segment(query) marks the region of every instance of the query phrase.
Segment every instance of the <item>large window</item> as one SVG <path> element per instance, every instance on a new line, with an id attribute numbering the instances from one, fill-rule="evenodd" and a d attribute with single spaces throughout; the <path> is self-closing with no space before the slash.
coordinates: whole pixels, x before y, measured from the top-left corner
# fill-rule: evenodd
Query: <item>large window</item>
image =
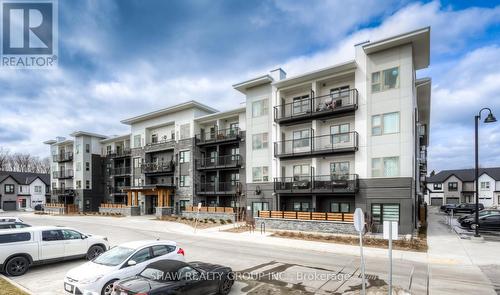
<path id="1" fill-rule="evenodd" d="M 343 161 L 345 162 L 334 162 L 330 163 L 330 170 L 332 175 L 337 176 L 343 176 L 348 175 L 350 170 L 348 161 Z"/>
<path id="2" fill-rule="evenodd" d="M 451 191 L 457 191 L 458 189 L 458 182 L 448 182 L 448 190 Z"/>
<path id="3" fill-rule="evenodd" d="M 190 151 L 181 151 L 179 154 L 179 162 L 181 163 L 185 163 L 190 162 Z"/>
<path id="4" fill-rule="evenodd" d="M 480 186 L 481 190 L 489 190 L 490 188 L 490 182 L 480 182 Z"/>
<path id="5" fill-rule="evenodd" d="M 346 96 L 350 93 L 349 92 L 350 87 L 348 86 L 341 86 L 343 87 L 334 88 L 330 89 L 330 97 L 333 99 Z"/>
<path id="6" fill-rule="evenodd" d="M 181 175 L 179 179 L 179 186 L 181 187 L 185 187 L 190 186 L 190 177 L 187 175 Z"/>
<path id="7" fill-rule="evenodd" d="M 296 211 L 300 211 L 307 212 L 311 211 L 310 208 L 311 208 L 310 203 L 311 202 L 294 202 L 293 205 L 293 210 Z"/>
<path id="8" fill-rule="evenodd" d="M 310 131 L 309 129 L 305 129 L 305 130 L 294 131 L 293 134 L 293 147 L 296 148 L 309 147 L 310 143 L 310 136 L 309 138 Z"/>
<path id="9" fill-rule="evenodd" d="M 257 216 L 259 210 L 260 211 L 265 211 L 269 210 L 269 203 L 267 202 L 253 202 L 252 204 L 252 208 L 253 216 Z"/>
<path id="10" fill-rule="evenodd" d="M 252 170 L 252 176 L 253 182 L 265 182 L 269 180 L 268 171 L 268 166 L 264 166 L 262 167 L 253 167 Z"/>
<path id="11" fill-rule="evenodd" d="M 255 150 L 264 149 L 268 148 L 268 133 L 259 133 L 261 134 L 256 134 L 252 135 L 252 149 Z"/>
<path id="12" fill-rule="evenodd" d="M 399 67 L 395 67 L 381 71 L 375 72 L 372 73 L 372 77 L 371 86 L 372 92 L 377 92 L 385 90 L 392 89 L 399 87 Z"/>
<path id="13" fill-rule="evenodd" d="M 344 143 L 349 142 L 349 132 L 350 128 L 349 127 L 349 123 L 344 123 L 346 124 L 333 125 L 330 127 L 331 139 L 331 143 L 333 144 Z"/>
<path id="14" fill-rule="evenodd" d="M 35 193 L 41 193 L 42 191 L 42 187 L 40 186 L 36 186 L 34 187 Z"/>
<path id="15" fill-rule="evenodd" d="M 136 148 L 141 147 L 141 135 L 134 135 L 133 140 L 134 138 L 134 147 Z"/>
<path id="16" fill-rule="evenodd" d="M 389 113 L 378 115 L 372 116 L 372 135 L 381 135 L 385 134 L 398 133 L 399 129 L 400 121 L 399 112 L 392 112 L 394 113 Z"/>
<path id="17" fill-rule="evenodd" d="M 4 190 L 5 194 L 14 194 L 15 192 L 15 188 L 14 184 L 5 184 L 4 186 Z"/>
<path id="18" fill-rule="evenodd" d="M 262 100 L 256 101 L 252 103 L 252 116 L 253 118 L 263 116 L 268 114 L 268 99 L 264 99 Z"/>
<path id="19" fill-rule="evenodd" d="M 304 179 L 308 179 L 310 176 L 310 165 L 308 164 L 303 164 L 299 165 L 294 165 L 293 168 L 293 176 L 295 181 Z"/>
<path id="20" fill-rule="evenodd" d="M 294 97 L 293 100 L 293 114 L 299 114 L 308 112 L 310 109 L 310 104 L 309 95 L 305 95 L 303 96 Z"/>
<path id="21" fill-rule="evenodd" d="M 372 218 L 372 222 L 381 224 L 385 221 L 395 221 L 399 222 L 400 216 L 400 208 L 399 204 L 372 204 L 371 208 Z"/>
<path id="22" fill-rule="evenodd" d="M 152 134 L 151 137 L 151 142 L 152 144 L 157 143 L 158 143 L 158 134 Z"/>
<path id="23" fill-rule="evenodd" d="M 433 189 L 436 190 L 442 190 L 442 184 L 440 183 L 434 183 L 433 185 Z"/>
<path id="24" fill-rule="evenodd" d="M 372 177 L 390 177 L 399 176 L 399 157 L 385 157 L 383 158 L 373 158 L 372 161 Z"/>
<path id="25" fill-rule="evenodd" d="M 330 212 L 335 213 L 349 213 L 350 211 L 350 204 L 348 203 L 343 203 L 333 202 L 331 203 L 330 204 Z"/>

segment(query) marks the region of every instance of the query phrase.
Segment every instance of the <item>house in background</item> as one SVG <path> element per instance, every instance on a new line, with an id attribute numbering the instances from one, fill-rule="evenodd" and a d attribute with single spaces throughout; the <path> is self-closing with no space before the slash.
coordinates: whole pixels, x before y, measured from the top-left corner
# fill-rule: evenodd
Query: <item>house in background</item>
<path id="1" fill-rule="evenodd" d="M 50 198 L 50 178 L 49 174 L 45 174 L 22 172 L 12 172 L 0 171 L 0 209 L 7 211 L 27 209 L 34 209 L 35 206 L 39 204 L 45 204 Z"/>
<path id="2" fill-rule="evenodd" d="M 475 169 L 460 169 L 458 170 L 444 170 L 434 175 L 427 178 L 427 183 L 426 202 L 431 205 L 436 205 L 462 203 L 475 203 Z M 496 206 L 500 205 L 500 167 L 484 168 L 479 169 L 479 200 L 485 207 Z"/>

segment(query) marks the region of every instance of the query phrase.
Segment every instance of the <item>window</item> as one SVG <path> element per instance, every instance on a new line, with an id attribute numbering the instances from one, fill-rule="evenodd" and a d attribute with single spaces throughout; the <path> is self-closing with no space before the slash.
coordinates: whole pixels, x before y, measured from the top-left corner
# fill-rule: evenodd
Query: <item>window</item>
<path id="1" fill-rule="evenodd" d="M 86 189 L 90 189 L 90 181 L 88 180 L 86 180 Z"/>
<path id="2" fill-rule="evenodd" d="M 310 135 L 310 130 L 306 129 L 306 130 L 293 131 L 293 146 L 294 148 L 298 148 L 309 147 L 310 145 L 310 140 L 309 133 Z"/>
<path id="3" fill-rule="evenodd" d="M 140 250 L 133 255 L 133 256 L 129 259 L 134 261 L 138 264 L 146 261 L 152 258 L 150 251 L 150 249 L 149 247 Z"/>
<path id="4" fill-rule="evenodd" d="M 259 210 L 260 211 L 265 211 L 269 210 L 269 203 L 267 202 L 253 202 L 252 204 L 252 208 L 253 216 L 257 216 Z"/>
<path id="5" fill-rule="evenodd" d="M 239 127 L 239 123 L 237 122 L 235 123 L 231 123 L 229 126 L 229 127 L 232 132 L 237 130 Z"/>
<path id="6" fill-rule="evenodd" d="M 185 187 L 190 186 L 190 177 L 187 175 L 181 175 L 179 179 L 179 186 L 181 187 Z"/>
<path id="7" fill-rule="evenodd" d="M 264 182 L 268 181 L 268 166 L 264 166 L 262 167 L 253 167 L 252 170 L 253 182 Z"/>
<path id="8" fill-rule="evenodd" d="M 107 145 L 106 148 L 106 154 L 109 155 L 111 154 L 111 145 Z"/>
<path id="9" fill-rule="evenodd" d="M 81 189 L 81 180 L 77 180 L 76 183 L 76 187 L 77 189 Z"/>
<path id="10" fill-rule="evenodd" d="M 333 125 L 330 127 L 331 139 L 331 143 L 334 144 L 342 143 L 346 143 L 350 141 L 349 132 L 350 128 L 348 123 L 345 124 Z"/>
<path id="11" fill-rule="evenodd" d="M 151 143 L 158 143 L 158 134 L 152 134 L 151 137 Z"/>
<path id="12" fill-rule="evenodd" d="M 185 139 L 190 138 L 190 124 L 188 123 L 180 126 L 180 139 Z"/>
<path id="13" fill-rule="evenodd" d="M 371 210 L 372 216 L 372 221 L 376 223 L 382 224 L 385 221 L 395 221 L 399 222 L 400 211 L 399 204 L 372 204 Z"/>
<path id="14" fill-rule="evenodd" d="M 5 184 L 4 187 L 5 194 L 14 194 L 15 192 L 15 188 L 14 184 Z"/>
<path id="15" fill-rule="evenodd" d="M 268 99 L 264 99 L 262 100 L 256 101 L 252 103 L 252 116 L 253 118 L 263 116 L 268 114 Z"/>
<path id="16" fill-rule="evenodd" d="M 306 212 L 310 211 L 310 203 L 308 202 L 294 202 L 293 205 L 293 210 L 296 211 L 301 211 Z"/>
<path id="17" fill-rule="evenodd" d="M 134 146 L 135 148 L 140 147 L 141 147 L 141 135 L 134 135 Z"/>
<path id="18" fill-rule="evenodd" d="M 451 191 L 457 191 L 458 189 L 458 182 L 449 182 L 448 185 L 448 190 Z"/>
<path id="19" fill-rule="evenodd" d="M 186 163 L 190 162 L 190 151 L 180 151 L 179 156 L 179 162 L 182 163 Z"/>
<path id="20" fill-rule="evenodd" d="M 86 171 L 90 171 L 90 164 L 91 163 L 87 162 L 86 161 L 85 166 Z"/>
<path id="21" fill-rule="evenodd" d="M 372 73 L 372 79 L 371 84 L 372 92 L 377 92 L 385 90 L 392 89 L 399 87 L 399 67 L 395 67 L 381 71 L 375 72 Z"/>
<path id="22" fill-rule="evenodd" d="M 350 204 L 348 203 L 341 203 L 333 202 L 331 203 L 330 204 L 330 212 L 335 213 L 349 213 L 350 211 Z"/>
<path id="23" fill-rule="evenodd" d="M 231 173 L 230 176 L 230 181 L 231 185 L 237 185 L 235 184 L 239 183 L 239 173 Z"/>
<path id="24" fill-rule="evenodd" d="M 489 190 L 490 188 L 490 182 L 480 182 L 480 186 L 481 190 Z"/>
<path id="25" fill-rule="evenodd" d="M 442 184 L 440 183 L 434 183 L 433 185 L 433 189 L 436 190 L 442 190 Z"/>
<path id="26" fill-rule="evenodd" d="M 34 187 L 35 193 L 41 193 L 42 191 L 42 187 L 40 186 L 36 186 Z"/>
<path id="27" fill-rule="evenodd" d="M 349 91 L 350 87 L 348 86 L 343 86 L 341 87 L 330 89 L 330 96 L 333 100 L 334 99 L 347 96 L 349 95 Z"/>
<path id="28" fill-rule="evenodd" d="M 308 179 L 310 175 L 310 165 L 306 164 L 301 164 L 303 165 L 294 165 L 293 167 L 293 171 L 294 181 L 301 180 L 305 178 Z"/>
<path id="29" fill-rule="evenodd" d="M 90 144 L 86 144 L 86 153 L 90 153 Z"/>
<path id="30" fill-rule="evenodd" d="M 76 150 L 76 154 L 79 154 L 80 152 L 81 145 L 80 144 L 76 144 L 75 148 Z M 64 152 L 62 149 L 61 154 L 64 154 Z"/>
<path id="31" fill-rule="evenodd" d="M 175 250 L 175 246 L 163 245 L 154 245 L 156 246 L 152 246 L 153 256 L 154 257 L 156 257 L 164 255 L 174 251 Z"/>
<path id="32" fill-rule="evenodd" d="M 259 133 L 261 134 L 256 134 L 252 135 L 252 149 L 255 150 L 264 149 L 268 147 L 268 133 Z"/>
<path id="33" fill-rule="evenodd" d="M 305 96 L 301 96 L 295 97 L 293 99 L 293 114 L 297 114 L 304 113 L 308 112 L 310 109 L 310 104 L 309 95 L 303 95 Z"/>
<path id="34" fill-rule="evenodd" d="M 24 233 L 19 233 L 5 234 L 1 234 L 0 237 L 0 244 L 11 243 L 17 242 L 30 241 L 31 239 L 31 234 L 28 232 Z"/>
<path id="35" fill-rule="evenodd" d="M 381 135 L 385 134 L 398 133 L 399 131 L 400 120 L 399 117 L 399 112 L 390 113 L 372 116 L 372 135 Z"/>
<path id="36" fill-rule="evenodd" d="M 78 232 L 71 230 L 62 230 L 62 233 L 64 240 L 80 240 L 82 237 L 82 235 Z"/>
<path id="37" fill-rule="evenodd" d="M 349 162 L 347 161 L 345 162 L 334 162 L 330 163 L 330 171 L 331 175 L 337 176 L 341 176 L 348 175 L 350 171 Z"/>
<path id="38" fill-rule="evenodd" d="M 398 176 L 399 174 L 399 157 L 386 157 L 382 158 L 373 158 L 372 161 L 372 177 L 391 177 Z"/>
<path id="39" fill-rule="evenodd" d="M 42 231 L 42 240 L 45 241 L 54 241 L 63 240 L 63 236 L 61 230 L 50 230 L 46 231 Z"/>
<path id="40" fill-rule="evenodd" d="M 22 193 L 23 191 L 23 186 L 19 186 L 19 192 Z"/>

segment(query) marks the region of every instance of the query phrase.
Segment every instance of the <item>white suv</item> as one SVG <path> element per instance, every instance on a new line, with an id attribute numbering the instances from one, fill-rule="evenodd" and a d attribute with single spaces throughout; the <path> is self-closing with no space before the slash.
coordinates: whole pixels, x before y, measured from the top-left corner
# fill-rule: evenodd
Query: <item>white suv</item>
<path id="1" fill-rule="evenodd" d="M 84 234 L 76 230 L 65 227 L 60 227 L 38 226 L 19 229 L 0 230 L 0 270 L 11 276 L 16 276 L 23 275 L 31 265 L 41 264 L 85 257 L 90 260 L 94 258 L 109 249 L 109 244 L 106 237 Z"/>

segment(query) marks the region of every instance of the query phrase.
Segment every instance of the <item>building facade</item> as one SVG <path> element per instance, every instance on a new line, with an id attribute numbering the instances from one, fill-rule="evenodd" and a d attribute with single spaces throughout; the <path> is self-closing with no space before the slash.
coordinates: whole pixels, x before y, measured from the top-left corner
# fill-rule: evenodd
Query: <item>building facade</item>
<path id="1" fill-rule="evenodd" d="M 130 126 L 130 134 L 107 138 L 96 135 L 86 138 L 91 141 L 91 150 L 99 151 L 104 168 L 102 183 L 91 181 L 92 185 L 103 185 L 102 202 L 125 203 L 139 208 L 143 215 L 167 209 L 171 212 L 179 212 L 188 205 L 200 203 L 210 206 L 244 207 L 248 216 L 255 216 L 262 210 L 351 213 L 358 207 L 363 209 L 376 229 L 386 220 L 398 220 L 403 233 L 411 232 L 417 225 L 417 212 L 425 191 L 426 157 L 430 124 L 430 94 L 431 82 L 429 78 L 417 79 L 416 71 L 429 67 L 430 27 L 375 42 L 367 42 L 355 45 L 355 59 L 326 68 L 288 78 L 281 68 L 232 86 L 244 96 L 245 104 L 236 109 L 220 112 L 208 106 L 192 101 L 120 121 Z M 71 150 L 76 153 L 76 138 L 72 141 L 50 142 L 54 155 Z M 73 160 L 60 167 L 54 164 L 54 169 L 74 169 L 73 186 L 77 177 Z"/>
<path id="2" fill-rule="evenodd" d="M 428 204 L 436 206 L 444 204 L 471 203 L 475 203 L 475 169 L 458 169 L 456 170 L 444 170 L 427 178 L 427 184 L 426 201 Z M 492 168 L 479 168 L 479 200 L 485 207 L 500 206 L 500 167 Z"/>
<path id="3" fill-rule="evenodd" d="M 44 205 L 48 199 L 50 201 L 50 178 L 48 174 L 33 173 L 0 171 L 0 209 L 5 211 L 18 210 L 29 210 L 34 209 L 36 205 Z"/>

